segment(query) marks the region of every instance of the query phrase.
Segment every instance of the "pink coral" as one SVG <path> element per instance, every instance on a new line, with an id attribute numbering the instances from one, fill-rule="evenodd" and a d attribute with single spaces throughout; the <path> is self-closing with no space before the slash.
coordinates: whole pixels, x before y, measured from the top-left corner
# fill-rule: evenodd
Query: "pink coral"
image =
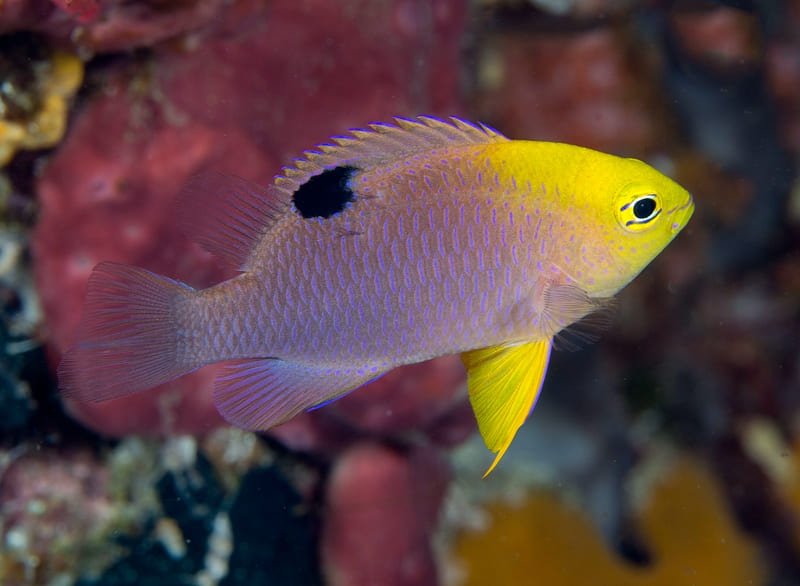
<path id="1" fill-rule="evenodd" d="M 430 540 L 450 475 L 437 452 L 427 449 L 413 450 L 407 457 L 388 448 L 364 444 L 345 453 L 337 463 L 327 490 L 328 514 L 325 518 L 322 539 L 322 553 L 328 583 L 334 586 L 365 586 L 379 584 L 386 586 L 426 586 L 437 584 L 437 574 L 432 554 Z"/>
<path id="2" fill-rule="evenodd" d="M 100 3 L 96 0 L 51 0 L 58 8 L 74 17 L 80 23 L 88 23 L 94 21 L 100 12 Z"/>

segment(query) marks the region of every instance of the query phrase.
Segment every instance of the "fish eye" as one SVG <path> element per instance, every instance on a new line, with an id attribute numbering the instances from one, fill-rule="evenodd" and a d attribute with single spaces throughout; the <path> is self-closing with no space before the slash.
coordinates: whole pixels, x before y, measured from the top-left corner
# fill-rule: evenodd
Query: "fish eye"
<path id="1" fill-rule="evenodd" d="M 616 212 L 618 220 L 623 227 L 629 231 L 637 232 L 647 230 L 653 221 L 661 214 L 662 208 L 659 196 L 653 193 L 629 196 L 617 201 L 618 205 Z"/>
<path id="2" fill-rule="evenodd" d="M 634 201 L 633 206 L 633 213 L 636 218 L 641 221 L 647 221 L 651 219 L 657 207 L 657 202 L 653 196 L 644 196 Z"/>

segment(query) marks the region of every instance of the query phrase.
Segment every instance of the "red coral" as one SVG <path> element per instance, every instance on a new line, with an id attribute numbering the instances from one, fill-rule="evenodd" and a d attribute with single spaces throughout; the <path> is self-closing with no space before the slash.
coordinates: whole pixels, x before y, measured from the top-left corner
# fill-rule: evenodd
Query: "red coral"
<path id="1" fill-rule="evenodd" d="M 62 10 L 76 18 L 78 22 L 85 24 L 91 22 L 96 19 L 100 11 L 100 6 L 97 0 L 50 0 Z"/>
<path id="2" fill-rule="evenodd" d="M 366 444 L 353 449 L 342 456 L 332 474 L 327 492 L 327 508 L 322 537 L 322 553 L 328 583 L 332 585 L 365 586 L 379 584 L 385 586 L 427 586 L 437 584 L 437 573 L 432 554 L 430 540 L 449 478 L 448 470 L 436 452 L 424 449 L 415 450 L 406 458 L 387 448 Z"/>
<path id="3" fill-rule="evenodd" d="M 32 30 L 64 45 L 73 45 L 95 52 L 121 51 L 152 46 L 158 43 L 198 29 L 223 16 L 223 9 L 228 4 L 223 0 L 149 0 L 133 2 L 121 2 L 117 0 L 7 0 L 0 10 L 0 31 Z M 239 5 L 245 4 L 251 0 L 241 0 Z"/>

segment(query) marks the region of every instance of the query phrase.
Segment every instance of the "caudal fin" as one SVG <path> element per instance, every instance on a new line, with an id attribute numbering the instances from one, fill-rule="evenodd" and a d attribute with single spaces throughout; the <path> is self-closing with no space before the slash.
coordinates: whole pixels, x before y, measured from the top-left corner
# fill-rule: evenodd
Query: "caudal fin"
<path id="1" fill-rule="evenodd" d="M 188 364 L 181 361 L 179 333 L 178 310 L 184 301 L 188 301 L 194 290 L 186 285 L 139 268 L 108 262 L 96 266 L 89 279 L 84 314 L 79 329 L 77 342 L 64 356 L 58 369 L 59 387 L 64 394 L 81 401 L 96 402 L 117 398 L 164 383 L 197 368 L 198 364 Z"/>

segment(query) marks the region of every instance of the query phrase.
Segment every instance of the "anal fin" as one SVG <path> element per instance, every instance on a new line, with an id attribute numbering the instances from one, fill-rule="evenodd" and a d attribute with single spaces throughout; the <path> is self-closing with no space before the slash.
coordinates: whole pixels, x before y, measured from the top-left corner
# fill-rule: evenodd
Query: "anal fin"
<path id="1" fill-rule="evenodd" d="M 549 361 L 552 344 L 551 338 L 512 346 L 496 346 L 463 353 L 462 358 L 468 372 L 469 398 L 477 420 L 480 432 L 488 449 L 497 454 L 484 476 L 488 476 L 500 461 L 520 428 L 532 410 L 539 395 Z"/>
<path id="2" fill-rule="evenodd" d="M 365 384 L 380 374 L 371 370 L 320 368 L 269 358 L 259 358 L 233 361 L 226 364 L 224 369 L 215 382 L 214 403 L 225 419 L 236 426 L 252 430 L 264 430 L 285 422 L 301 412 L 331 401 Z"/>

